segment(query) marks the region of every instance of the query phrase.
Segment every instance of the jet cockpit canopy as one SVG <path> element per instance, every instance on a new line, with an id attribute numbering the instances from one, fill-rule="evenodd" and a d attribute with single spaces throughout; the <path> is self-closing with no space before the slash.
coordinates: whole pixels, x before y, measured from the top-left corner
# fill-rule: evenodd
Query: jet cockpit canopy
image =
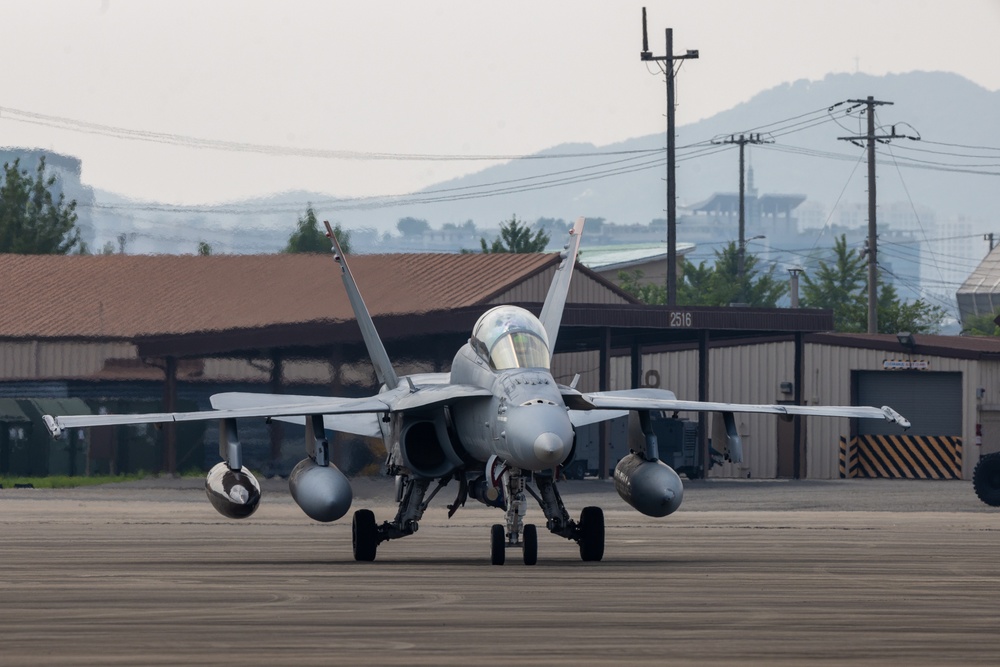
<path id="1" fill-rule="evenodd" d="M 482 315 L 474 327 L 471 343 L 478 353 L 488 360 L 492 367 L 499 370 L 515 368 L 549 368 L 550 364 L 549 344 L 543 325 L 531 312 L 519 307 L 506 305 L 493 308 Z"/>

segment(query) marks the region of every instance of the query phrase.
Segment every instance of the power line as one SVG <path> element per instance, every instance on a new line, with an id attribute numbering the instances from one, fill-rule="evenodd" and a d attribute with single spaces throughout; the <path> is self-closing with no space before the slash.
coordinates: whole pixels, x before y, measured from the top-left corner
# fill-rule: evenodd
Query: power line
<path id="1" fill-rule="evenodd" d="M 468 161 L 537 160 L 654 153 L 657 149 L 579 153 L 522 154 L 486 154 L 474 155 L 403 153 L 360 151 L 333 149 L 315 149 L 268 144 L 208 139 L 173 133 L 140 130 L 83 121 L 0 106 L 0 118 L 19 122 L 117 138 L 183 146 L 192 148 L 255 153 L 270 155 L 348 160 L 437 161 Z"/>

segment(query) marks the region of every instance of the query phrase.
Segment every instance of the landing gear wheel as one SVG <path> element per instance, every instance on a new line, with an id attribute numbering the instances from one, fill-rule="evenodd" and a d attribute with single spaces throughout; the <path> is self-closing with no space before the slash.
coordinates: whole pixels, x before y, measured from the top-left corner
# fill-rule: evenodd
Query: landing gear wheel
<path id="1" fill-rule="evenodd" d="M 352 544 L 355 561 L 375 561 L 378 542 L 378 529 L 373 512 L 366 509 L 355 511 L 353 516 L 352 529 Z"/>
<path id="2" fill-rule="evenodd" d="M 523 544 L 523 560 L 525 565 L 535 565 L 537 562 L 537 548 L 538 544 L 537 529 L 534 524 L 526 524 L 523 528 L 522 538 Z"/>
<path id="3" fill-rule="evenodd" d="M 604 552 L 605 530 L 603 510 L 599 507 L 589 506 L 582 510 L 581 517 L 578 528 L 579 532 L 579 537 L 578 541 L 582 560 L 596 562 L 602 560 Z"/>
<path id="4" fill-rule="evenodd" d="M 976 495 L 985 504 L 996 507 L 1000 507 L 1000 452 L 994 452 L 981 457 L 973 472 L 973 484 Z"/>
<path id="5" fill-rule="evenodd" d="M 491 528 L 491 563 L 494 565 L 503 565 L 505 561 L 506 538 L 505 529 L 502 524 L 494 524 Z"/>

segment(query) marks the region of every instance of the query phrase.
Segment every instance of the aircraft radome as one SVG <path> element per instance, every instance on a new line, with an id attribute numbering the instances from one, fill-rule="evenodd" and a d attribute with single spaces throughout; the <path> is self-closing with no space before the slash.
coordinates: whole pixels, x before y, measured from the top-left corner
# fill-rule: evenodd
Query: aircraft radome
<path id="1" fill-rule="evenodd" d="M 605 544 L 604 516 L 601 507 L 584 507 L 578 520 L 572 519 L 559 493 L 552 470 L 570 461 L 576 427 L 636 411 L 644 438 L 618 463 L 613 476 L 617 491 L 628 504 L 647 516 L 664 517 L 676 511 L 682 503 L 683 485 L 677 473 L 659 459 L 649 411 L 708 411 L 722 413 L 729 434 L 723 452 L 734 463 L 742 460 L 742 448 L 733 413 L 763 413 L 885 419 L 907 428 L 910 424 L 890 407 L 757 405 L 678 400 L 670 390 L 642 389 L 584 393 L 556 382 L 549 368 L 583 230 L 582 217 L 573 227 L 539 317 L 522 308 L 509 305 L 492 308 L 481 315 L 468 342 L 457 351 L 449 373 L 397 376 L 333 232 L 327 227 L 345 287 L 382 390 L 366 399 L 238 393 L 215 394 L 210 411 L 127 415 L 45 416 L 46 425 L 55 438 L 65 429 L 101 425 L 220 420 L 220 462 L 207 474 L 206 491 L 215 509 L 230 518 L 251 516 L 261 500 L 259 483 L 243 465 L 236 419 L 250 417 L 276 419 L 306 424 L 305 457 L 288 476 L 291 495 L 308 517 L 325 522 L 337 520 L 349 511 L 353 494 L 348 480 L 330 461 L 326 430 L 383 437 L 387 453 L 385 472 L 396 480 L 398 510 L 392 518 L 379 523 L 369 509 L 356 510 L 353 517 L 353 556 L 358 561 L 372 561 L 382 543 L 414 534 L 429 503 L 448 482 L 457 481 L 458 495 L 449 507 L 449 517 L 470 499 L 501 510 L 505 518 L 490 529 L 491 562 L 503 565 L 507 549 L 518 549 L 525 565 L 537 562 L 538 536 L 536 525 L 524 521 L 530 495 L 541 507 L 549 533 L 577 542 L 583 561 L 601 561 Z"/>

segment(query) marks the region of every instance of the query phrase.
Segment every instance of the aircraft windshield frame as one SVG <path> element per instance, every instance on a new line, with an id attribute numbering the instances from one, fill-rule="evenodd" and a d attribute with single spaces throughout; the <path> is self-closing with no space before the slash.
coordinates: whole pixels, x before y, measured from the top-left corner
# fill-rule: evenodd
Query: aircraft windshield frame
<path id="1" fill-rule="evenodd" d="M 518 368 L 550 368 L 550 354 L 547 336 L 543 326 L 539 320 L 527 310 L 514 306 L 498 306 L 484 313 L 477 322 L 473 330 L 473 339 L 477 342 L 475 346 L 481 355 L 485 356 L 492 367 L 498 370 Z"/>

